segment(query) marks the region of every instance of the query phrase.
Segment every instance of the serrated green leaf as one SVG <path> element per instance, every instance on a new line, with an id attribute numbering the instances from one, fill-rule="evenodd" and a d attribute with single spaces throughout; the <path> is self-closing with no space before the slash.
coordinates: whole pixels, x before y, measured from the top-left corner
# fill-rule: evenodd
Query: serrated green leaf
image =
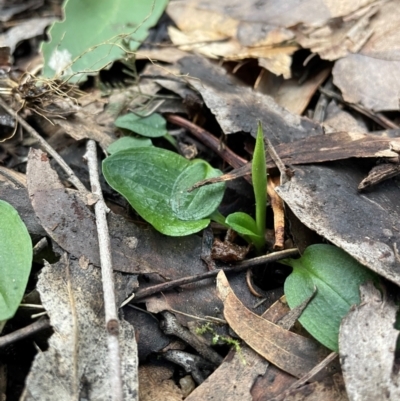
<path id="1" fill-rule="evenodd" d="M 198 232 L 209 224 L 210 219 L 204 219 L 193 221 L 182 221 L 176 217 L 171 207 L 170 201 L 174 184 L 179 175 L 190 163 L 183 157 L 167 150 L 154 147 L 143 147 L 145 148 L 129 149 L 115 153 L 103 161 L 103 174 L 110 186 L 126 198 L 139 215 L 162 233 L 171 236 L 183 236 Z"/>
<path id="2" fill-rule="evenodd" d="M 241 212 L 236 212 L 236 213 L 229 214 L 225 220 L 225 223 L 238 233 L 244 237 L 248 242 L 253 243 L 257 246 L 261 244 L 265 241 L 258 233 L 257 225 L 254 219 L 249 215 L 245 213 Z"/>
<path id="3" fill-rule="evenodd" d="M 25 291 L 31 269 L 33 256 L 31 239 L 25 225 L 14 208 L 5 201 L 0 200 L 0 321 L 10 319 L 15 313 L 21 301 Z"/>
<path id="4" fill-rule="evenodd" d="M 352 305 L 360 304 L 359 285 L 369 280 L 375 280 L 376 276 L 340 248 L 325 244 L 316 244 L 307 248 L 300 259 L 288 259 L 280 262 L 293 267 L 293 271 L 285 281 L 284 290 L 290 308 L 294 308 L 302 303 L 306 299 L 311 296 L 316 288 L 317 292 L 299 318 L 300 322 L 308 332 L 325 346 L 334 351 L 338 351 L 338 336 L 341 320 L 349 311 Z"/>
<path id="5" fill-rule="evenodd" d="M 51 38 L 50 42 L 43 43 L 41 48 L 45 60 L 43 72 L 43 76 L 50 78 L 59 77 L 64 70 L 63 78 L 71 77 L 71 82 L 84 81 L 87 75 L 96 75 L 98 71 L 114 61 L 123 58 L 125 51 L 120 47 L 124 40 L 129 40 L 129 47 L 131 51 L 135 51 L 148 35 L 148 29 L 157 23 L 169 0 L 116 0 L 112 1 L 104 0 L 67 0 L 64 5 L 64 20 L 53 24 L 48 33 Z"/>
<path id="6" fill-rule="evenodd" d="M 182 220 L 197 220 L 208 217 L 217 209 L 223 198 L 225 187 L 225 183 L 218 183 L 200 187 L 190 192 L 186 191 L 199 181 L 209 178 L 213 178 L 222 175 L 221 171 L 213 168 L 204 161 L 198 161 L 191 164 L 180 174 L 175 182 L 172 193 L 171 202 L 172 209 L 177 217 Z"/>
<path id="7" fill-rule="evenodd" d="M 116 119 L 115 124 L 118 128 L 123 128 L 144 136 L 153 138 L 157 137 L 161 137 L 167 134 L 166 124 L 166 120 L 159 114 L 155 113 L 147 117 L 141 117 L 133 113 L 129 113 Z"/>
<path id="8" fill-rule="evenodd" d="M 152 146 L 152 142 L 150 139 L 146 138 L 137 138 L 129 136 L 125 136 L 118 139 L 110 145 L 108 146 L 107 151 L 109 154 L 113 154 L 119 151 L 129 149 L 135 148 Z"/>

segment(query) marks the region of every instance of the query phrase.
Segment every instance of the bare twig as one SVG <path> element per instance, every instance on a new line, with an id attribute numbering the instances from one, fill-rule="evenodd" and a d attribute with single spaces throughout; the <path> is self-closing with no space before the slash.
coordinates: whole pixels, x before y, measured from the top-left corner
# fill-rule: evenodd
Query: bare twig
<path id="1" fill-rule="evenodd" d="M 96 222 L 99 242 L 104 302 L 105 308 L 105 315 L 109 356 L 110 378 L 111 386 L 112 400 L 117 401 L 122 401 L 123 397 L 122 392 L 121 359 L 119 349 L 119 324 L 117 312 L 112 264 L 111 253 L 111 247 L 106 215 L 109 210 L 104 202 L 99 179 L 96 144 L 93 140 L 88 140 L 87 145 L 87 149 L 84 157 L 87 161 L 89 170 L 92 192 L 98 199 L 95 205 Z"/>
<path id="2" fill-rule="evenodd" d="M 13 332 L 6 335 L 0 337 L 0 348 L 13 343 L 17 341 L 21 340 L 38 332 L 51 327 L 48 319 L 41 319 L 29 325 Z"/>
<path id="3" fill-rule="evenodd" d="M 221 143 L 219 139 L 214 136 L 210 133 L 199 126 L 180 116 L 172 114 L 166 114 L 165 118 L 170 122 L 177 125 L 182 127 L 190 131 L 193 135 L 217 154 L 224 160 L 233 167 L 237 168 L 241 167 L 248 162 L 236 154 L 229 148 Z"/>
<path id="4" fill-rule="evenodd" d="M 283 162 L 268 137 L 268 136 L 264 135 L 264 138 L 267 150 L 270 156 L 276 165 L 280 173 L 280 184 L 283 185 L 290 180 L 289 174 L 287 173 L 291 170 L 287 168 L 286 168 Z"/>
<path id="5" fill-rule="evenodd" d="M 0 106 L 8 113 L 15 118 L 18 123 L 27 131 L 29 135 L 33 136 L 38 141 L 45 151 L 53 157 L 68 176 L 68 180 L 80 191 L 84 194 L 88 192 L 86 188 L 73 171 L 68 165 L 54 149 L 41 137 L 39 133 L 35 130 L 21 117 L 10 107 L 5 103 L 0 96 Z"/>
<path id="6" fill-rule="evenodd" d="M 297 248 L 276 252 L 240 262 L 236 263 L 233 267 L 212 270 L 207 272 L 174 280 L 149 287 L 135 293 L 131 299 L 135 302 L 147 297 L 182 285 L 200 281 L 217 275 L 222 269 L 226 272 L 246 270 L 248 268 L 263 264 L 274 262 L 286 258 L 297 256 L 299 252 Z M 124 302 L 125 305 L 128 302 Z"/>

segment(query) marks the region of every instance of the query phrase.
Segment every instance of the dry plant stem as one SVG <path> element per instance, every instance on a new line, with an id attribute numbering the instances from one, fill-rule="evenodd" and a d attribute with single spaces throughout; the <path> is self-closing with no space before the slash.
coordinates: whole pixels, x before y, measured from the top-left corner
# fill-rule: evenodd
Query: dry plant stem
<path id="1" fill-rule="evenodd" d="M 263 295 L 259 294 L 255 288 L 254 287 L 252 279 L 252 270 L 250 269 L 248 269 L 246 273 L 246 283 L 251 294 L 259 298 L 263 298 Z"/>
<path id="2" fill-rule="evenodd" d="M 268 152 L 278 169 L 280 173 L 280 185 L 284 184 L 290 180 L 288 175 L 287 173 L 288 169 L 285 166 L 275 149 L 268 137 L 264 134 L 264 138 L 266 146 Z"/>
<path id="3" fill-rule="evenodd" d="M 284 206 L 284 202 L 276 192 L 275 189 L 276 185 L 276 181 L 273 177 L 269 176 L 267 183 L 267 192 L 273 212 L 274 220 L 274 227 L 275 237 L 274 250 L 282 250 L 284 247 L 285 221 Z"/>
<path id="4" fill-rule="evenodd" d="M 0 337 L 0 348 L 11 344 L 18 341 L 26 338 L 38 332 L 51 327 L 50 323 L 48 319 L 44 318 L 37 321 L 27 326 L 6 335 Z"/>
<path id="5" fill-rule="evenodd" d="M 33 136 L 38 141 L 45 151 L 53 157 L 68 176 L 68 180 L 80 191 L 84 194 L 88 192 L 86 188 L 68 165 L 54 149 L 41 137 L 37 131 L 32 128 L 29 124 L 4 102 L 0 96 L 0 106 L 8 113 L 15 118 L 20 125 L 27 131 L 29 135 Z"/>
<path id="6" fill-rule="evenodd" d="M 207 131 L 203 129 L 197 125 L 189 121 L 182 117 L 176 115 L 170 114 L 166 114 L 166 119 L 170 122 L 186 129 L 190 131 L 192 134 L 194 136 L 220 156 L 224 160 L 230 165 L 235 168 L 241 167 L 248 162 L 248 161 L 240 157 L 236 154 L 229 148 L 221 143 L 220 140 Z"/>
<path id="7" fill-rule="evenodd" d="M 232 267 L 212 270 L 207 272 L 174 280 L 160 284 L 155 285 L 138 291 L 132 301 L 136 302 L 142 299 L 160 292 L 166 291 L 179 286 L 199 281 L 216 276 L 221 270 L 228 272 L 238 272 L 255 266 L 273 262 L 290 257 L 296 256 L 300 253 L 297 248 L 292 248 L 284 251 L 276 252 L 251 259 L 245 261 L 239 262 Z"/>
<path id="8" fill-rule="evenodd" d="M 96 144 L 92 139 L 87 142 L 87 149 L 84 157 L 87 161 L 89 170 L 92 193 L 97 196 L 98 200 L 94 206 L 95 210 L 97 230 L 98 234 L 101 265 L 102 278 L 106 325 L 109 356 L 110 378 L 111 386 L 112 400 L 117 401 L 123 401 L 122 388 L 121 361 L 119 347 L 119 324 L 117 312 L 112 264 L 111 253 L 111 247 L 107 221 L 107 217 L 108 209 L 104 201 L 101 189 L 99 178 Z"/>

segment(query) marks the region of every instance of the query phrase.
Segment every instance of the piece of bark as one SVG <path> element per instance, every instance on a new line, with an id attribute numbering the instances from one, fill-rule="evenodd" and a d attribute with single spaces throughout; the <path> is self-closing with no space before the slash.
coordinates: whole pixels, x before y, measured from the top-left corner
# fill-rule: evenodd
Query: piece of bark
<path id="1" fill-rule="evenodd" d="M 257 122 L 261 121 L 265 133 L 274 145 L 283 142 L 290 142 L 311 135 L 323 134 L 321 126 L 305 118 L 294 115 L 280 106 L 269 96 L 258 93 L 249 88 L 244 86 L 236 79 L 228 75 L 224 69 L 204 59 L 197 57 L 185 57 L 179 61 L 181 74 L 188 74 L 195 79 L 190 79 L 189 83 L 200 93 L 204 101 L 216 118 L 221 128 L 225 134 L 240 132 L 250 132 L 255 137 L 257 130 Z"/>
<path id="2" fill-rule="evenodd" d="M 400 143 L 400 130 L 391 130 L 372 133 L 346 132 L 339 132 L 323 135 L 312 136 L 289 143 L 282 143 L 276 146 L 275 149 L 284 163 L 291 165 L 318 163 L 337 160 L 342 160 L 354 157 L 357 158 L 369 158 L 376 157 L 397 158 L 398 154 L 392 150 L 392 144 L 396 144 Z M 267 162 L 267 167 L 273 167 L 272 161 L 268 157 Z"/>
<path id="3" fill-rule="evenodd" d="M 400 164 L 396 163 L 396 164 L 387 163 L 385 164 L 380 164 L 372 168 L 367 177 L 362 180 L 358 187 L 358 190 L 361 191 L 371 187 L 380 183 L 386 180 L 394 177 L 400 174 Z"/>
<path id="4" fill-rule="evenodd" d="M 348 395 L 351 401 L 372 401 L 384 399 L 393 400 L 400 400 L 400 379 L 399 370 L 394 368 L 396 345 L 399 333 L 394 327 L 398 308 L 392 301 L 381 295 L 380 291 L 370 282 L 361 286 L 361 304 L 352 308 L 348 315 L 342 320 L 339 336 L 339 348 L 343 374 Z"/>
<path id="5" fill-rule="evenodd" d="M 347 252 L 365 266 L 399 285 L 400 281 L 400 261 L 396 256 L 395 248 L 400 244 L 400 210 L 398 202 L 400 195 L 400 187 L 395 180 L 385 181 L 372 192 L 359 194 L 356 187 L 367 174 L 369 168 L 351 161 L 346 161 L 323 165 L 297 166 L 295 174 L 289 183 L 275 189 L 278 193 L 299 219 L 307 226 L 331 242 Z"/>
<path id="6" fill-rule="evenodd" d="M 109 369 L 107 361 L 107 339 L 104 325 L 103 300 L 101 295 L 102 289 L 100 270 L 92 266 L 82 270 L 77 261 L 64 259 L 53 265 L 46 263 L 39 276 L 38 287 L 42 302 L 49 316 L 54 332 L 49 341 L 49 348 L 42 352 L 38 352 L 29 372 L 21 400 L 28 401 L 40 400 L 47 401 L 56 399 L 60 401 L 85 398 L 90 399 L 112 400 L 109 382 Z M 137 352 L 134 329 L 122 319 L 119 337 L 121 345 L 122 370 L 124 380 L 123 391 L 125 399 L 135 399 L 138 391 Z M 132 277 L 115 272 L 115 280 L 119 301 L 132 289 Z"/>

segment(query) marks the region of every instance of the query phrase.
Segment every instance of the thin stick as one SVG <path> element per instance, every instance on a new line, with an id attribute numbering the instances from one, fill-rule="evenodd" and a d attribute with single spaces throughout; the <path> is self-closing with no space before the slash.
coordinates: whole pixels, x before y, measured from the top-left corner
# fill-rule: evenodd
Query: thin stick
<path id="1" fill-rule="evenodd" d="M 8 113 L 15 118 L 18 123 L 27 131 L 29 135 L 33 136 L 40 143 L 44 150 L 54 158 L 67 175 L 70 182 L 80 191 L 84 194 L 89 192 L 83 184 L 68 165 L 54 149 L 49 145 L 45 139 L 41 137 L 39 133 L 35 130 L 21 117 L 11 108 L 5 103 L 0 96 L 0 106 Z"/>
<path id="2" fill-rule="evenodd" d="M 221 270 L 228 272 L 238 272 L 254 266 L 273 262 L 282 259 L 298 255 L 298 249 L 296 248 L 276 252 L 240 262 L 231 267 L 220 269 L 216 269 L 195 275 L 182 278 L 159 284 L 137 291 L 132 299 L 135 303 L 139 300 L 155 294 L 161 292 L 171 289 L 175 287 L 199 281 L 216 276 Z"/>
<path id="3" fill-rule="evenodd" d="M 280 173 L 280 184 L 282 185 L 289 181 L 289 178 L 287 170 L 288 170 L 285 166 L 268 137 L 269 136 L 264 136 L 264 139 L 266 144 L 267 150 L 272 159 L 276 165 Z"/>
<path id="4" fill-rule="evenodd" d="M 165 118 L 170 122 L 186 129 L 190 131 L 194 136 L 211 149 L 230 165 L 235 168 L 243 167 L 248 161 L 242 158 L 236 154 L 229 148 L 221 143 L 220 140 L 207 131 L 197 125 L 182 117 L 177 115 L 171 114 L 166 114 Z"/>
<path id="5" fill-rule="evenodd" d="M 0 348 L 26 338 L 36 333 L 45 329 L 52 328 L 48 319 L 41 319 L 29 325 L 6 335 L 0 337 Z"/>
<path id="6" fill-rule="evenodd" d="M 122 388 L 121 361 L 118 338 L 119 332 L 119 324 L 117 312 L 111 254 L 111 246 L 106 216 L 109 210 L 104 201 L 101 189 L 99 178 L 96 144 L 93 140 L 88 140 L 87 145 L 87 149 L 84 157 L 88 164 L 92 192 L 98 199 L 95 205 L 95 212 L 100 254 L 105 314 L 107 337 L 109 356 L 110 378 L 112 400 L 117 401 L 122 401 L 123 397 Z"/>

